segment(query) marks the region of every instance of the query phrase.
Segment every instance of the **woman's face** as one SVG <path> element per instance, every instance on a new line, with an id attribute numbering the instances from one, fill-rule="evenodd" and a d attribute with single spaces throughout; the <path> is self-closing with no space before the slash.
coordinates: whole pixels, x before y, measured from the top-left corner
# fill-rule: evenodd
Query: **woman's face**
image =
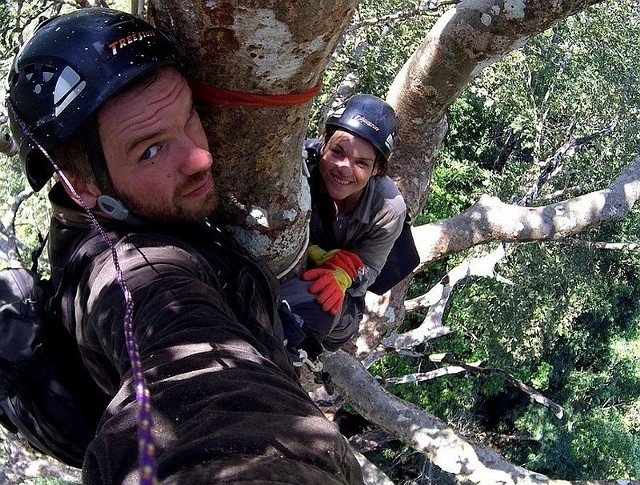
<path id="1" fill-rule="evenodd" d="M 330 197 L 336 202 L 344 202 L 344 210 L 350 210 L 354 208 L 359 200 L 370 178 L 377 173 L 377 167 L 375 166 L 376 152 L 373 146 L 362 138 L 341 130 L 337 130 L 325 145 L 323 149 L 320 164 L 320 172 Z"/>

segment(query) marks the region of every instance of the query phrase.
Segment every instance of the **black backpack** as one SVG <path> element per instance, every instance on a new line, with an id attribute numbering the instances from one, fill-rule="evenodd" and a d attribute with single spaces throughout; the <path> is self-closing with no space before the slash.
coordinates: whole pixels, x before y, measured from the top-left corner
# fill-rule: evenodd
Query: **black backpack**
<path id="1" fill-rule="evenodd" d="M 37 255 L 32 268 L 6 268 L 0 271 L 0 423 L 11 432 L 21 432 L 34 449 L 75 467 L 81 467 L 86 448 L 95 434 L 99 420 L 108 402 L 108 397 L 100 391 L 84 366 L 74 338 L 56 318 L 55 306 L 59 298 L 64 277 L 55 290 L 49 280 L 41 278 L 37 271 Z M 98 254 L 103 248 L 98 245 L 89 246 L 83 243 L 76 252 L 69 267 L 65 268 L 65 276 L 73 273 L 84 259 L 79 252 Z"/>

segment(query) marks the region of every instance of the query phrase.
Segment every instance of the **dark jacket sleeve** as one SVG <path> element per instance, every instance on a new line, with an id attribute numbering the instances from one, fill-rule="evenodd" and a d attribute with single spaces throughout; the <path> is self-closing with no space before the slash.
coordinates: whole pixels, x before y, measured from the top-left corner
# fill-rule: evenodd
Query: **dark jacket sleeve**
<path id="1" fill-rule="evenodd" d="M 203 260 L 179 248 L 136 248 L 120 244 L 118 249 L 123 273 L 134 302 L 134 332 L 151 398 L 158 466 L 158 478 L 161 483 L 303 483 L 308 484 L 363 483 L 360 469 L 345 440 L 286 371 L 274 363 L 273 353 L 280 344 L 269 332 L 259 331 L 239 321 L 223 295 L 222 288 L 225 282 L 216 280 L 215 271 Z M 83 468 L 83 481 L 90 484 L 137 483 L 137 413 L 130 367 L 124 340 L 123 321 L 124 301 L 109 254 L 105 254 L 85 273 L 77 300 L 75 332 L 86 364 L 100 385 L 114 397 L 106 411 L 96 437 L 88 449 Z"/>

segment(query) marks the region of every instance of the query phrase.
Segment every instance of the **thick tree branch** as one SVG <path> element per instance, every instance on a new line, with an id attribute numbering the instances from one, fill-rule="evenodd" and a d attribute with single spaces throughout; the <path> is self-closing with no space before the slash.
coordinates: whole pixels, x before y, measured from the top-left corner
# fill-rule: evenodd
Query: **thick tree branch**
<path id="1" fill-rule="evenodd" d="M 512 464 L 495 452 L 483 446 L 469 443 L 439 419 L 414 405 L 406 402 L 386 392 L 355 358 L 342 351 L 323 356 L 324 363 L 341 395 L 355 407 L 360 414 L 389 432 L 418 451 L 427 455 L 431 461 L 445 471 L 456 475 L 459 480 L 475 483 L 496 483 L 513 484 L 550 483 L 548 478 Z"/>
<path id="2" fill-rule="evenodd" d="M 621 485 L 639 485 L 640 481 L 632 480 L 574 481 L 554 480 L 510 463 L 495 451 L 482 445 L 471 443 L 447 426 L 444 422 L 420 408 L 396 397 L 385 391 L 356 359 L 343 351 L 323 355 L 325 369 L 330 372 L 334 384 L 340 394 L 364 417 L 423 454 L 444 471 L 455 475 L 460 482 L 491 485 L 498 484 L 530 485 L 534 484 L 565 485 Z"/>
<path id="3" fill-rule="evenodd" d="M 551 3 L 541 0 L 531 0 L 516 2 L 464 0 L 441 16 L 419 47 L 407 61 L 389 89 L 387 100 L 397 109 L 400 119 L 400 137 L 394 156 L 394 164 L 399 175 L 397 181 L 413 213 L 417 213 L 423 205 L 427 195 L 431 172 L 436 160 L 437 150 L 446 131 L 445 112 L 472 77 L 507 53 L 521 46 L 534 36 L 569 16 L 601 0 L 561 0 Z"/>
<path id="4" fill-rule="evenodd" d="M 573 235 L 605 223 L 619 220 L 628 214 L 640 195 L 640 157 L 638 157 L 617 176 L 608 188 L 568 200 L 540 207 L 522 207 L 503 203 L 497 198 L 486 195 L 481 197 L 478 202 L 461 214 L 452 218 L 412 228 L 420 256 L 422 266 L 429 262 L 474 246 L 492 241 L 517 242 L 548 240 Z"/>
<path id="5" fill-rule="evenodd" d="M 495 266 L 506 254 L 506 246 L 502 244 L 486 255 L 467 259 L 447 273 L 430 291 L 423 295 L 410 300 L 405 300 L 405 311 L 414 311 L 424 308 L 428 308 L 427 314 L 419 327 L 401 334 L 393 331 L 381 341 L 380 345 L 370 352 L 364 352 L 359 356 L 362 360 L 363 365 L 367 368 L 384 355 L 390 352 L 410 349 L 427 341 L 451 333 L 451 329 L 442 324 L 444 312 L 455 285 L 472 276 L 490 277 L 507 284 L 512 283 L 495 272 Z"/>

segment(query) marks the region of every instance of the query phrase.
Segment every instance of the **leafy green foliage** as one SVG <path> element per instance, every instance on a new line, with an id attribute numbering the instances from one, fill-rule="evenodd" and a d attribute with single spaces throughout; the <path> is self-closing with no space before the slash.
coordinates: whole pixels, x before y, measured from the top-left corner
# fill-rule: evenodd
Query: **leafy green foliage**
<path id="1" fill-rule="evenodd" d="M 428 345 L 424 352 L 451 352 L 464 362 L 480 360 L 505 370 L 564 407 L 565 417 L 560 420 L 498 376 L 450 376 L 426 383 L 395 386 L 393 392 L 424 407 L 479 440 L 489 442 L 511 461 L 552 476 L 578 480 L 639 477 L 640 362 L 638 349 L 640 282 L 640 260 L 637 251 L 607 251 L 590 248 L 588 241 L 636 242 L 640 223 L 635 209 L 625 220 L 581 234 L 585 247 L 568 246 L 555 242 L 516 245 L 496 270 L 514 284 L 508 285 L 487 279 L 473 279 L 458 287 L 451 300 L 444 320 L 455 332 Z M 638 131 L 640 92 L 633 77 L 640 67 L 640 18 L 631 1 L 593 7 L 535 38 L 523 48 L 485 70 L 456 101 L 449 111 L 449 130 L 432 178 L 431 190 L 419 223 L 450 217 L 466 209 L 486 192 L 510 203 L 520 199 L 538 176 L 546 160 L 571 136 L 577 139 L 605 128 L 617 117 L 616 131 L 589 143 L 584 150 L 561 155 L 556 170 L 537 198 L 542 204 L 602 188 L 639 152 Z M 385 377 L 435 369 L 428 360 L 388 357 L 375 370 Z M 460 255 L 433 265 L 411 282 L 410 297 L 422 294 L 460 260 Z M 401 331 L 419 325 L 424 314 L 409 315 Z"/>
<path id="2" fill-rule="evenodd" d="M 384 98 L 386 91 L 405 61 L 408 54 L 415 50 L 437 18 L 433 13 L 439 11 L 437 7 L 433 11 L 427 3 L 416 0 L 393 0 L 377 1 L 367 0 L 359 3 L 350 26 L 344 36 L 341 45 L 333 55 L 329 68 L 325 71 L 322 91 L 315 99 L 310 115 L 309 137 L 316 136 L 322 124 L 323 108 L 336 93 L 346 77 L 355 76 L 357 80 L 355 87 L 348 95 L 358 93 L 370 93 Z"/>

